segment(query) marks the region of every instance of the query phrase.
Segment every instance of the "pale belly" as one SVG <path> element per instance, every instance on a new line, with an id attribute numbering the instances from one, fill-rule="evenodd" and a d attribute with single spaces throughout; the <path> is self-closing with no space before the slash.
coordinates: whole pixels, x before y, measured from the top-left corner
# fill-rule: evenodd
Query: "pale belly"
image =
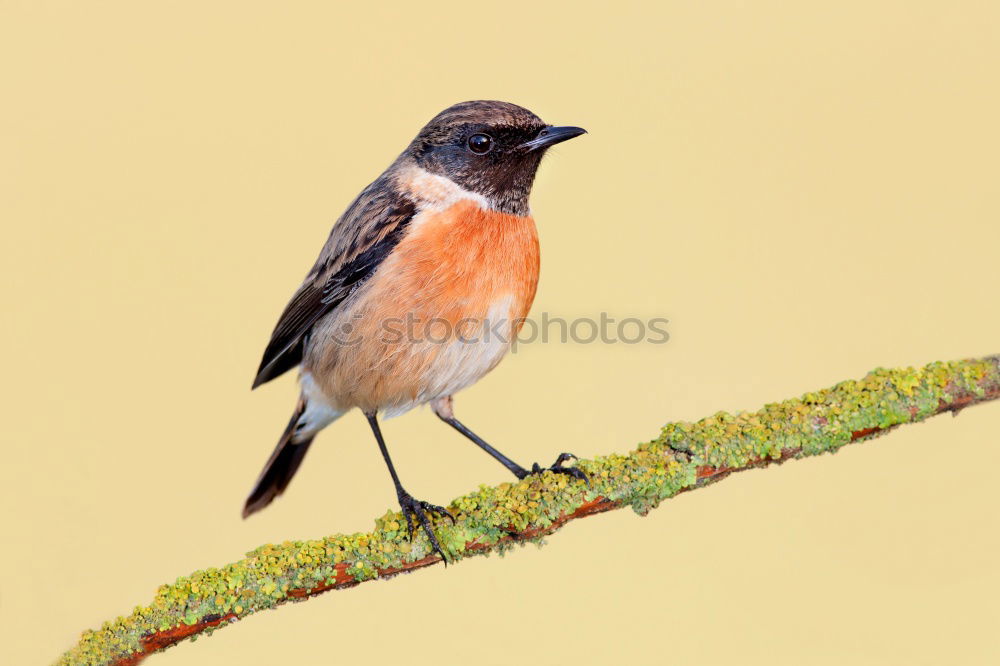
<path id="1" fill-rule="evenodd" d="M 349 307 L 324 320 L 312 337 L 303 370 L 331 407 L 343 412 L 356 406 L 365 411 L 378 411 L 387 417 L 400 414 L 416 406 L 457 392 L 473 384 L 497 365 L 511 348 L 516 326 L 511 310 L 515 300 L 508 294 L 496 298 L 484 317 L 479 313 L 454 322 L 431 311 L 387 312 L 386 308 Z"/>

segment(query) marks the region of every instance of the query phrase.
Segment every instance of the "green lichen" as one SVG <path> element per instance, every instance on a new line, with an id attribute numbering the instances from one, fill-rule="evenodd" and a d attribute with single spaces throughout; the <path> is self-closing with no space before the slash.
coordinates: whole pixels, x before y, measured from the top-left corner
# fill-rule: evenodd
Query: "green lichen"
<path id="1" fill-rule="evenodd" d="M 950 407 L 1000 395 L 1000 356 L 983 359 L 933 363 L 921 369 L 875 370 L 863 378 L 765 407 L 757 412 L 718 413 L 695 423 L 682 422 L 666 424 L 658 437 L 626 455 L 614 454 L 576 463 L 590 478 L 589 487 L 564 475 L 546 473 L 517 482 L 480 488 L 451 502 L 456 524 L 440 521 L 434 525 L 443 548 L 453 562 L 472 555 L 506 551 L 513 541 L 540 540 L 558 521 L 601 498 L 615 506 L 629 506 L 643 515 L 665 499 L 720 477 L 727 471 L 744 469 L 778 459 L 832 452 L 856 439 L 871 437 L 897 425 L 919 421 Z M 151 603 L 83 634 L 78 644 L 57 662 L 62 665 L 112 664 L 147 649 L 143 638 L 188 627 L 211 630 L 206 623 L 221 622 L 220 626 L 324 587 L 337 587 L 389 575 L 433 554 L 429 542 L 419 530 L 411 543 L 403 516 L 391 511 L 376 520 L 373 532 L 261 546 L 236 563 L 197 572 L 160 587 Z"/>

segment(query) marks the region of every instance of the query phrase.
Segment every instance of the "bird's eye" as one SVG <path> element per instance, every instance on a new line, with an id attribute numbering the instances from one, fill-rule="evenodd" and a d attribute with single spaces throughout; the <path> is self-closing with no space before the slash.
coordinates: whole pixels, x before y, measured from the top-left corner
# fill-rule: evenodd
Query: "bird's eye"
<path id="1" fill-rule="evenodd" d="M 469 138 L 468 143 L 469 149 L 473 152 L 479 154 L 485 154 L 492 148 L 493 142 L 492 138 L 485 134 L 475 134 Z"/>

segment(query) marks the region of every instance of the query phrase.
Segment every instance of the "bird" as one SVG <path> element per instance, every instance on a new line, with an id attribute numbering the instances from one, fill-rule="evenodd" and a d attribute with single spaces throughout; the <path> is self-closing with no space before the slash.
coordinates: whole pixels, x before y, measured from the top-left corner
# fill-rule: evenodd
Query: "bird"
<path id="1" fill-rule="evenodd" d="M 316 261 L 281 314 L 268 343 L 253 382 L 254 389 L 298 366 L 300 393 L 293 414 L 243 506 L 244 518 L 266 507 L 287 488 L 317 434 L 346 413 L 358 408 L 367 420 L 390 475 L 412 541 L 415 520 L 427 536 L 433 551 L 448 562 L 432 527 L 432 518 L 455 520 L 446 508 L 416 499 L 404 489 L 388 451 L 378 419 L 400 415 L 419 405 L 429 405 L 436 416 L 484 450 L 520 479 L 548 470 L 587 481 L 581 469 L 563 464 L 576 457 L 563 452 L 550 467 L 522 467 L 498 451 L 455 417 L 453 395 L 482 378 L 505 357 L 533 302 L 539 277 L 539 242 L 528 200 L 542 156 L 554 145 L 587 133 L 581 127 L 548 125 L 528 109 L 508 102 L 480 100 L 451 105 L 430 120 L 389 167 L 359 194 L 337 220 Z"/>

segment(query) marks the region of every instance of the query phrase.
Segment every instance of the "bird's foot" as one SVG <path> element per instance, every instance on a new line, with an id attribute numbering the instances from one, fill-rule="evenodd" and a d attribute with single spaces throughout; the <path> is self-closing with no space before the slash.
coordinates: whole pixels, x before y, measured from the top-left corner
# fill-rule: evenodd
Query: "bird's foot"
<path id="1" fill-rule="evenodd" d="M 563 466 L 564 462 L 578 458 L 573 454 L 564 452 L 560 454 L 556 460 L 550 467 L 542 468 L 538 463 L 534 463 L 530 471 L 526 470 L 517 474 L 519 479 L 523 479 L 530 475 L 539 474 L 545 471 L 561 474 L 565 474 L 575 479 L 584 481 L 589 486 L 589 479 L 583 471 L 575 467 L 567 467 Z"/>
<path id="2" fill-rule="evenodd" d="M 694 457 L 694 452 L 690 449 L 668 443 L 667 446 L 682 462 L 691 462 Z"/>
<path id="3" fill-rule="evenodd" d="M 446 508 L 415 499 L 406 492 L 400 489 L 398 497 L 402 512 L 407 522 L 410 541 L 413 542 L 414 530 L 415 526 L 414 521 L 414 516 L 431 543 L 433 551 L 439 554 L 447 566 L 448 561 L 431 526 L 431 522 L 427 514 L 447 516 L 454 525 L 455 518 Z"/>

